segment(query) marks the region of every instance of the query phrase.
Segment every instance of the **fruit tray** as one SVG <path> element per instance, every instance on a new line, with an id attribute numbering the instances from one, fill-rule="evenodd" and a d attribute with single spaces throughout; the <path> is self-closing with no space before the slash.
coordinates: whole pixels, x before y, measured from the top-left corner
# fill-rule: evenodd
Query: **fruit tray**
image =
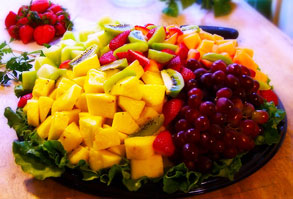
<path id="1" fill-rule="evenodd" d="M 182 197 L 201 194 L 233 184 L 254 173 L 270 160 L 280 148 L 286 133 L 287 121 L 284 107 L 274 92 L 267 75 L 263 73 L 253 59 L 253 50 L 237 46 L 238 31 L 230 28 L 207 26 L 185 25 L 180 27 L 149 24 L 144 26 L 121 24 L 105 19 L 98 23 L 97 30 L 80 32 L 79 37 L 71 31 L 66 32 L 60 42 L 43 51 L 45 56 L 36 58 L 35 70 L 22 72 L 22 84 L 15 87 L 16 95 L 20 97 L 16 112 L 7 106 L 4 113 L 10 127 L 14 128 L 19 139 L 13 142 L 13 150 L 15 161 L 22 169 L 40 180 L 51 178 L 58 182 L 74 189 L 99 196 L 122 197 L 140 197 L 147 198 Z"/>

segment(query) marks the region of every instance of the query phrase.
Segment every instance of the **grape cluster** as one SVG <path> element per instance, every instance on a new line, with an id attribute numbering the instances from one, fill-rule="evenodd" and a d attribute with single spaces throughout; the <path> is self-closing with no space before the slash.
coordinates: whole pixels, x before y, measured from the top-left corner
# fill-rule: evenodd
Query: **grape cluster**
<path id="1" fill-rule="evenodd" d="M 198 61 L 194 59 L 189 59 L 185 66 L 195 72 L 195 78 L 188 81 L 185 86 L 184 90 L 180 93 L 179 98 L 183 99 L 185 103 L 177 117 L 170 126 L 170 129 L 173 133 L 173 141 L 176 147 L 176 151 L 170 160 L 184 162 L 189 169 L 207 173 L 211 168 L 214 161 L 223 158 L 233 158 L 238 154 L 251 150 L 254 146 L 254 139 L 263 132 L 261 125 L 267 122 L 269 118 L 268 112 L 261 110 L 257 110 L 264 101 L 262 97 L 257 92 L 259 88 L 259 83 L 250 76 L 250 70 L 244 66 L 234 63 L 227 66 L 223 61 L 219 60 L 214 62 L 210 68 L 207 68 Z"/>

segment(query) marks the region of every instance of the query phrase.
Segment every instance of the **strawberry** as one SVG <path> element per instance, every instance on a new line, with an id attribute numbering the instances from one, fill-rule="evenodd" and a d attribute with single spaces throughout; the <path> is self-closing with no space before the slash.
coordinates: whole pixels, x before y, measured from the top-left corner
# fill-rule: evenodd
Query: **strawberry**
<path id="1" fill-rule="evenodd" d="M 148 32 L 146 36 L 148 40 L 152 37 L 155 32 L 157 28 L 153 28 L 155 29 L 152 29 Z"/>
<path id="2" fill-rule="evenodd" d="M 110 49 L 114 51 L 115 50 L 120 47 L 126 43 L 128 39 L 128 35 L 130 34 L 130 30 L 126 30 L 128 31 L 125 31 L 118 35 L 110 41 L 109 46 Z"/>
<path id="3" fill-rule="evenodd" d="M 18 108 L 22 108 L 28 103 L 26 102 L 32 98 L 32 93 L 28 93 L 30 94 L 27 94 L 21 97 L 18 103 Z"/>
<path id="4" fill-rule="evenodd" d="M 56 36 L 62 36 L 66 31 L 65 27 L 64 26 L 64 25 L 59 22 L 57 22 L 55 26 L 54 25 L 56 32 Z"/>
<path id="5" fill-rule="evenodd" d="M 11 11 L 10 11 L 6 17 L 5 20 L 5 25 L 7 29 L 11 26 L 16 24 L 17 22 L 16 17 L 17 19 L 17 17 L 16 13 L 15 13 Z"/>
<path id="6" fill-rule="evenodd" d="M 131 62 L 135 60 L 138 60 L 141 66 L 144 67 L 145 67 L 150 64 L 150 60 L 144 56 L 132 50 L 128 50 L 129 60 L 127 61 Z"/>
<path id="7" fill-rule="evenodd" d="M 130 60 L 128 52 L 117 52 L 116 55 L 118 58 L 119 59 L 127 58 L 125 59 Z"/>
<path id="8" fill-rule="evenodd" d="M 255 77 L 256 73 L 254 70 L 250 69 L 249 68 L 250 74 L 251 77 Z"/>
<path id="9" fill-rule="evenodd" d="M 46 24 L 55 25 L 57 21 L 57 17 L 56 14 L 55 14 L 51 12 L 45 12 L 44 15 L 43 13 L 41 18 L 43 22 L 43 24 Z"/>
<path id="10" fill-rule="evenodd" d="M 261 89 L 260 94 L 265 100 L 269 102 L 273 101 L 276 106 L 278 105 L 278 98 L 277 96 L 273 90 L 262 90 Z"/>
<path id="11" fill-rule="evenodd" d="M 15 25 L 11 25 L 8 29 L 8 32 L 11 37 L 11 38 L 18 39 L 19 37 L 19 27 Z"/>
<path id="12" fill-rule="evenodd" d="M 24 25 L 20 27 L 19 32 L 20 38 L 24 44 L 26 44 L 30 42 L 32 40 L 33 36 L 34 30 L 31 26 L 27 25 Z"/>
<path id="13" fill-rule="evenodd" d="M 57 12 L 62 11 L 63 11 L 63 9 L 60 5 L 54 4 L 53 4 L 49 7 L 48 11 L 49 10 L 56 14 Z"/>
<path id="14" fill-rule="evenodd" d="M 67 60 L 63 62 L 59 65 L 60 70 L 61 69 L 69 69 L 70 67 L 69 63 L 70 63 L 71 60 Z"/>
<path id="15" fill-rule="evenodd" d="M 153 60 L 150 60 L 150 63 L 148 65 L 144 67 L 144 71 L 159 72 L 160 72 L 161 68 L 162 70 L 162 65 Z"/>
<path id="16" fill-rule="evenodd" d="M 138 30 L 142 32 L 144 36 L 146 36 L 150 30 L 148 28 L 141 26 L 136 25 L 134 28 L 136 30 Z"/>
<path id="17" fill-rule="evenodd" d="M 167 53 L 174 55 L 176 55 L 174 51 L 170 49 L 164 49 L 160 51 Z"/>
<path id="18" fill-rule="evenodd" d="M 210 67 L 211 69 L 211 67 L 213 63 L 213 62 L 203 59 L 200 60 L 200 61 L 205 67 L 209 69 Z"/>
<path id="19" fill-rule="evenodd" d="M 153 143 L 153 148 L 156 153 L 166 156 L 170 156 L 174 154 L 175 148 L 172 139 L 171 133 L 168 131 L 161 131 L 156 137 Z"/>
<path id="20" fill-rule="evenodd" d="M 188 49 L 184 43 L 180 43 L 179 46 L 179 47 L 176 52 L 176 53 L 181 59 L 182 60 L 186 60 L 187 58 L 189 49 Z"/>
<path id="21" fill-rule="evenodd" d="M 165 103 L 163 107 L 163 112 L 165 118 L 164 122 L 165 127 L 166 126 L 177 116 L 181 109 L 183 105 L 183 101 L 179 99 L 171 99 Z"/>
<path id="22" fill-rule="evenodd" d="M 28 6 L 24 5 L 20 7 L 18 11 L 17 15 L 21 17 L 23 16 L 27 16 L 28 12 L 29 12 L 29 10 Z"/>
<path id="23" fill-rule="evenodd" d="M 43 13 L 49 8 L 50 4 L 48 0 L 36 0 L 32 2 L 30 9 L 32 11 L 37 11 L 39 13 Z"/>
<path id="24" fill-rule="evenodd" d="M 104 54 L 100 57 L 100 63 L 101 65 L 105 65 L 111 63 L 116 60 L 116 58 L 113 54 L 113 51 L 110 51 Z"/>
<path id="25" fill-rule="evenodd" d="M 61 23 L 62 25 L 66 26 L 66 19 L 65 15 L 61 14 L 62 15 L 58 15 L 58 13 L 56 13 L 57 17 L 57 22 Z"/>
<path id="26" fill-rule="evenodd" d="M 146 28 L 150 26 L 153 26 L 155 24 L 149 23 L 147 24 L 145 24 L 144 27 Z"/>
<path id="27" fill-rule="evenodd" d="M 182 35 L 183 33 L 180 28 L 176 27 L 172 27 L 170 28 L 169 29 L 169 34 L 170 36 L 176 33 L 177 33 L 178 36 Z"/>
<path id="28" fill-rule="evenodd" d="M 48 43 L 52 41 L 55 35 L 55 30 L 54 26 L 48 25 L 40 25 L 42 26 L 38 26 L 34 31 L 34 40 L 40 45 L 44 45 L 42 44 Z"/>
<path id="29" fill-rule="evenodd" d="M 26 17 L 24 17 L 22 18 L 17 21 L 17 25 L 19 26 L 23 25 L 27 25 L 29 22 L 28 18 Z"/>
<path id="30" fill-rule="evenodd" d="M 189 69 L 185 67 L 182 67 L 181 70 L 181 74 L 185 82 L 186 82 L 191 79 L 194 79 L 195 77 L 194 73 Z"/>
<path id="31" fill-rule="evenodd" d="M 174 57 L 171 61 L 170 61 L 166 67 L 166 68 L 170 68 L 175 70 L 179 72 L 181 71 L 182 63 L 181 65 L 181 60 L 179 56 Z"/>

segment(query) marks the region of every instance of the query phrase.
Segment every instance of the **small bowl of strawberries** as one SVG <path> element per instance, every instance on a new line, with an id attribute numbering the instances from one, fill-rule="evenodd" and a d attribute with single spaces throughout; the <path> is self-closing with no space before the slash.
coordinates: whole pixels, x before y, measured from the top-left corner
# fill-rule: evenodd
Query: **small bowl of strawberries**
<path id="1" fill-rule="evenodd" d="M 21 40 L 25 44 L 34 41 L 40 45 L 48 44 L 56 37 L 61 37 L 67 30 L 71 30 L 73 25 L 72 21 L 70 20 L 70 16 L 66 9 L 59 5 L 47 0 L 34 0 L 28 5 L 22 5 L 19 9 L 17 13 L 10 11 L 5 19 L 5 25 L 9 34 L 12 39 Z"/>

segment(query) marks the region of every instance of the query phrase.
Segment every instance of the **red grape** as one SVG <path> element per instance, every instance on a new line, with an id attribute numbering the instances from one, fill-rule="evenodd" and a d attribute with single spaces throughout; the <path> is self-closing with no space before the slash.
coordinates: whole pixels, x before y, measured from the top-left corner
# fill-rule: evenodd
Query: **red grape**
<path id="1" fill-rule="evenodd" d="M 187 130 L 186 133 L 188 141 L 190 141 L 192 143 L 198 143 L 200 140 L 200 133 L 197 129 L 193 128 L 191 128 Z"/>
<path id="2" fill-rule="evenodd" d="M 226 77 L 226 85 L 231 88 L 238 88 L 240 86 L 240 82 L 238 78 L 234 75 L 232 74 L 228 74 Z"/>
<path id="3" fill-rule="evenodd" d="M 200 114 L 198 110 L 194 109 L 190 109 L 192 108 L 188 109 L 185 113 L 185 117 L 188 122 L 193 123 L 194 123 L 197 118 L 198 118 Z"/>
<path id="4" fill-rule="evenodd" d="M 186 143 L 183 147 L 182 151 L 184 159 L 189 160 L 195 160 L 198 156 L 199 153 L 197 148 L 194 144 Z"/>
<path id="5" fill-rule="evenodd" d="M 206 69 L 202 68 L 197 68 L 199 69 L 194 70 L 195 77 L 196 79 L 200 79 L 200 77 L 204 74 L 208 72 Z"/>
<path id="6" fill-rule="evenodd" d="M 199 68 L 200 68 L 204 67 L 202 65 L 198 60 L 192 58 L 188 60 L 186 64 L 186 67 L 193 71 Z"/>
<path id="7" fill-rule="evenodd" d="M 188 105 L 192 108 L 196 108 L 194 109 L 198 108 L 201 102 L 201 98 L 197 95 L 194 94 L 194 95 L 189 96 L 188 101 Z"/>
<path id="8" fill-rule="evenodd" d="M 226 75 L 223 71 L 219 70 L 217 71 L 215 71 L 212 75 L 212 79 L 214 84 L 218 84 L 224 82 L 226 79 Z"/>
<path id="9" fill-rule="evenodd" d="M 214 72 L 220 70 L 224 72 L 226 72 L 226 68 L 227 66 L 225 62 L 221 60 L 217 60 L 214 62 L 213 63 L 211 67 L 211 72 Z"/>
<path id="10" fill-rule="evenodd" d="M 250 77 L 246 75 L 242 75 L 240 79 L 241 86 L 246 90 L 249 91 L 254 87 L 254 80 Z"/>
<path id="11" fill-rule="evenodd" d="M 180 119 L 180 121 L 179 119 L 175 125 L 175 128 L 177 132 L 182 131 L 184 131 L 188 129 L 189 125 L 186 119 Z"/>
<path id="12" fill-rule="evenodd" d="M 212 74 L 210 73 L 206 73 L 204 74 L 200 77 L 200 79 L 201 83 L 205 86 L 207 87 L 211 87 L 213 83 L 212 80 Z"/>
<path id="13" fill-rule="evenodd" d="M 223 137 L 224 133 L 223 127 L 222 129 L 219 125 L 215 124 L 212 124 L 209 129 L 209 133 L 213 136 L 217 138 L 219 138 Z"/>
<path id="14" fill-rule="evenodd" d="M 254 106 L 250 103 L 246 102 L 243 107 L 243 111 L 242 109 L 243 115 L 244 115 L 248 117 L 251 117 L 253 112 L 255 111 L 255 110 Z"/>
<path id="15" fill-rule="evenodd" d="M 187 141 L 187 137 L 185 131 L 179 131 L 178 133 L 174 134 L 173 139 L 175 145 L 179 147 L 184 145 L 186 142 Z"/>
<path id="16" fill-rule="evenodd" d="M 232 101 L 225 97 L 222 97 L 218 99 L 216 103 L 216 110 L 219 112 L 223 113 L 227 113 L 231 111 L 234 107 L 234 105 Z"/>
<path id="17" fill-rule="evenodd" d="M 200 104 L 200 108 L 199 109 L 202 114 L 210 116 L 211 115 L 215 113 L 215 104 L 213 102 L 209 101 L 204 101 L 206 102 L 203 102 Z"/>
<path id="18" fill-rule="evenodd" d="M 240 66 L 241 65 L 239 65 L 235 63 L 228 65 L 226 69 L 226 70 L 228 74 L 234 74 L 232 75 L 238 76 L 242 74 L 242 70 Z"/>
<path id="19" fill-rule="evenodd" d="M 269 119 L 269 115 L 266 111 L 262 110 L 257 110 L 253 112 L 252 115 L 252 120 L 258 123 L 258 124 L 262 124 L 266 123 Z"/>
<path id="20" fill-rule="evenodd" d="M 205 116 L 201 116 L 197 118 L 195 122 L 195 124 L 196 128 L 200 130 L 200 131 L 204 131 L 208 129 L 210 124 L 210 123 L 207 117 Z"/>
<path id="21" fill-rule="evenodd" d="M 190 96 L 194 94 L 198 95 L 202 100 L 203 96 L 203 93 L 201 89 L 197 88 L 192 88 L 192 89 L 188 91 L 188 96 Z"/>
<path id="22" fill-rule="evenodd" d="M 232 90 L 230 88 L 226 87 L 219 89 L 216 94 L 216 97 L 219 98 L 223 97 L 230 98 L 231 98 L 232 94 Z"/>
<path id="23" fill-rule="evenodd" d="M 194 79 L 189 79 L 191 80 L 188 80 L 186 84 L 186 88 L 190 90 L 190 89 L 198 87 L 199 85 L 198 81 Z"/>
<path id="24" fill-rule="evenodd" d="M 241 132 L 244 134 L 249 136 L 254 135 L 255 129 L 255 127 L 256 123 L 252 120 L 247 119 L 243 121 L 242 121 L 240 125 Z"/>

